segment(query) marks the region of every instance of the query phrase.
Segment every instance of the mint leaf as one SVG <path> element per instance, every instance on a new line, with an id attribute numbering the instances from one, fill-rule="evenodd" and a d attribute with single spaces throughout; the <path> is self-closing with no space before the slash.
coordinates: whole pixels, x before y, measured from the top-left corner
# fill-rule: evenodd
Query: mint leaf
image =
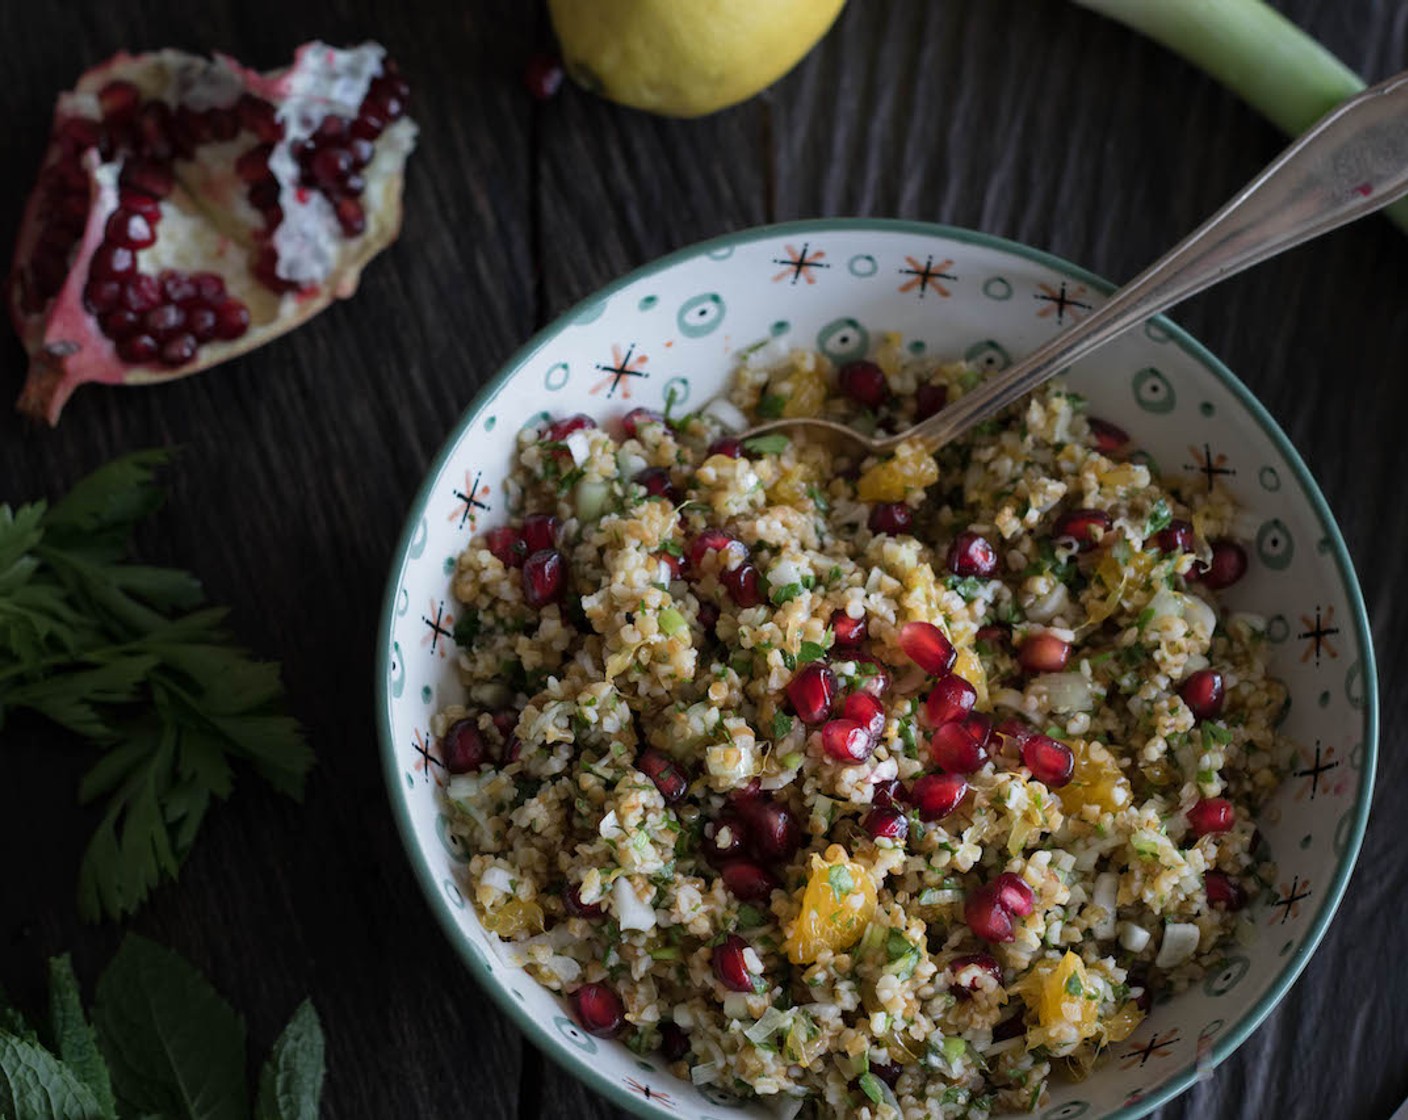
<path id="1" fill-rule="evenodd" d="M 272 1052 L 261 1073 L 254 1120 L 317 1120 L 324 1073 L 324 1040 L 320 1022 L 311 1002 L 305 1000 L 296 1010 L 275 1044 Z"/>
<path id="2" fill-rule="evenodd" d="M 780 433 L 771 433 L 754 437 L 743 441 L 743 448 L 755 454 L 780 454 L 785 451 L 790 444 L 789 437 Z"/>
<path id="3" fill-rule="evenodd" d="M 107 1067 L 98 1048 L 96 1035 L 82 1007 L 78 983 L 68 953 L 49 961 L 50 1018 L 52 1035 L 59 1056 L 68 1070 L 90 1090 L 104 1117 L 115 1120 L 117 1110 Z"/>
<path id="4" fill-rule="evenodd" d="M 800 643 L 799 650 L 796 659 L 799 664 L 806 663 L 822 659 L 826 653 L 828 645 L 805 640 Z"/>
<path id="5" fill-rule="evenodd" d="M 0 1116 L 17 1120 L 107 1120 L 107 1116 L 89 1088 L 54 1056 L 35 1043 L 0 1032 Z"/>
<path id="6" fill-rule="evenodd" d="M 39 1037 L 29 1024 L 24 1015 L 12 1002 L 4 988 L 0 985 L 0 1035 L 7 1034 L 24 1041 L 37 1042 Z"/>
<path id="7" fill-rule="evenodd" d="M 93 1018 L 123 1112 L 154 1113 L 172 1120 L 248 1120 L 248 1095 L 245 1083 L 245 1030 L 242 1020 L 189 963 L 175 953 L 130 933 L 98 983 Z"/>

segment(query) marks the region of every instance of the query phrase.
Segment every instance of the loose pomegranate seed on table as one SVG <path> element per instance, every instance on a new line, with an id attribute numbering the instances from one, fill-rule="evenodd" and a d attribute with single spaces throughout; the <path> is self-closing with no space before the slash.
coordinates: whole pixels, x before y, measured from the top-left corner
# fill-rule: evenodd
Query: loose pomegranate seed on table
<path id="1" fill-rule="evenodd" d="M 909 506 L 902 502 L 879 503 L 873 507 L 869 516 L 868 525 L 872 532 L 893 535 L 908 533 L 913 521 L 913 513 Z"/>
<path id="2" fill-rule="evenodd" d="M 1053 525 L 1052 536 L 1058 540 L 1069 540 L 1075 543 L 1078 551 L 1085 551 L 1097 544 L 1111 530 L 1113 522 L 1109 514 L 1101 510 L 1081 508 L 1069 511 L 1061 515 Z"/>
<path id="3" fill-rule="evenodd" d="M 859 360 L 847 363 L 838 370 L 838 382 L 841 392 L 866 408 L 877 409 L 889 398 L 889 386 L 884 373 L 876 363 L 866 360 Z"/>
<path id="4" fill-rule="evenodd" d="M 770 898 L 772 891 L 781 885 L 776 876 L 759 864 L 747 859 L 736 859 L 722 865 L 720 875 L 729 891 L 738 899 L 745 902 L 765 902 Z"/>
<path id="5" fill-rule="evenodd" d="M 806 725 L 821 723 L 830 713 L 835 700 L 838 684 L 835 674 L 829 666 L 819 661 L 812 661 L 801 667 L 786 687 L 786 692 L 794 712 Z"/>
<path id="6" fill-rule="evenodd" d="M 965 679 L 955 674 L 949 674 L 939 678 L 929 692 L 925 701 L 924 710 L 929 726 L 936 728 L 952 721 L 964 719 L 973 708 L 977 696 L 976 689 Z"/>
<path id="7" fill-rule="evenodd" d="M 522 577 L 525 600 L 529 606 L 537 608 L 560 599 L 565 591 L 566 575 L 566 565 L 560 553 L 553 549 L 543 549 L 528 556 L 523 562 Z"/>
<path id="8" fill-rule="evenodd" d="M 862 828 L 874 839 L 887 839 L 901 844 L 907 837 L 909 826 L 908 818 L 903 812 L 892 806 L 883 806 L 872 809 L 862 821 Z"/>
<path id="9" fill-rule="evenodd" d="M 913 662 L 930 675 L 939 676 L 949 672 L 956 658 L 956 651 L 947 636 L 933 623 L 915 621 L 905 623 L 900 632 L 899 641 L 902 650 Z"/>
<path id="10" fill-rule="evenodd" d="M 1211 542 L 1211 556 L 1207 565 L 1195 564 L 1193 571 L 1189 573 L 1189 578 L 1194 579 L 1213 590 L 1222 590 L 1235 584 L 1244 576 L 1248 566 L 1247 554 L 1240 544 L 1231 540 L 1219 540 Z"/>
<path id="11" fill-rule="evenodd" d="M 1195 837 L 1225 833 L 1233 828 L 1236 822 L 1235 808 L 1229 800 L 1220 797 L 1200 800 L 1188 809 L 1187 817 L 1191 831 Z"/>
<path id="12" fill-rule="evenodd" d="M 683 798 L 688 791 L 689 781 L 681 766 L 670 757 L 654 747 L 646 747 L 639 754 L 636 761 L 637 768 L 649 777 L 668 805 L 673 804 Z"/>
<path id="13" fill-rule="evenodd" d="M 1199 722 L 1217 718 L 1222 712 L 1225 698 L 1223 676 L 1218 670 L 1204 669 L 1192 673 L 1179 687 L 1179 695 Z"/>
<path id="14" fill-rule="evenodd" d="M 452 774 L 467 773 L 478 769 L 486 763 L 489 756 L 487 747 L 474 719 L 466 718 L 453 723 L 446 731 L 441 741 L 442 760 L 447 771 Z"/>
<path id="15" fill-rule="evenodd" d="M 946 564 L 950 572 L 961 577 L 990 577 L 997 571 L 998 557 L 995 548 L 982 536 L 969 530 L 957 535 L 951 543 L 946 556 Z"/>
<path id="16" fill-rule="evenodd" d="M 833 613 L 829 623 L 834 635 L 834 644 L 839 649 L 853 649 L 861 647 L 868 638 L 868 623 L 864 616 L 858 619 L 853 618 L 844 611 L 838 610 Z"/>
<path id="17" fill-rule="evenodd" d="M 1031 773 L 1033 778 L 1051 788 L 1060 788 L 1069 783 L 1074 771 L 1074 753 L 1068 745 L 1039 732 L 1030 736 L 1021 745 L 1021 755 L 1023 763 Z"/>
<path id="18" fill-rule="evenodd" d="M 834 760 L 845 763 L 859 763 L 865 761 L 874 751 L 875 741 L 868 729 L 857 722 L 847 719 L 832 719 L 822 727 L 822 744 L 827 755 Z"/>
<path id="19" fill-rule="evenodd" d="M 749 969 L 748 956 L 752 951 L 742 937 L 736 934 L 730 934 L 713 949 L 712 965 L 715 976 L 730 991 L 749 993 L 754 992 L 754 972 Z"/>
<path id="20" fill-rule="evenodd" d="M 584 1030 L 597 1037 L 612 1038 L 619 1034 L 625 1025 L 625 1008 L 619 996 L 604 983 L 589 983 L 581 986 L 571 997 L 578 1022 Z"/>
<path id="21" fill-rule="evenodd" d="M 968 792 L 968 783 L 962 775 L 943 773 L 922 775 L 910 787 L 909 799 L 918 811 L 921 818 L 926 821 L 936 821 L 945 818 L 957 809 Z"/>
<path id="22" fill-rule="evenodd" d="M 884 706 L 877 698 L 867 693 L 853 691 L 843 702 L 841 714 L 845 720 L 853 721 L 867 731 L 872 738 L 878 740 L 884 731 L 886 720 Z"/>
<path id="23" fill-rule="evenodd" d="M 1024 671 L 1030 673 L 1057 673 L 1065 670 L 1071 651 L 1071 643 L 1048 631 L 1032 632 L 1024 638 L 1018 649 L 1018 661 Z"/>

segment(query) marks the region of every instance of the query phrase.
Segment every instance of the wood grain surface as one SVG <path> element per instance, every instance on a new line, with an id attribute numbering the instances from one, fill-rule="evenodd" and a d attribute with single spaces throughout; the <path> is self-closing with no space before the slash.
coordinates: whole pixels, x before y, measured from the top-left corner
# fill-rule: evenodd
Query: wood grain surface
<path id="1" fill-rule="evenodd" d="M 683 244 L 766 221 L 828 215 L 899 216 L 960 224 L 1047 248 L 1118 281 L 1129 277 L 1212 210 L 1280 148 L 1283 139 L 1242 104 L 1168 53 L 1062 0 L 855 0 L 819 48 L 765 96 L 700 122 L 668 121 L 617 108 L 573 89 L 541 106 L 523 94 L 517 75 L 530 50 L 549 41 L 544 13 L 526 0 L 334 0 L 111 3 L 0 5 L 0 40 L 11 47 L 0 103 L 10 138 L 0 196 L 0 250 L 7 254 L 57 91 L 118 47 L 222 48 L 257 66 L 279 65 L 303 39 L 384 41 L 411 77 L 422 140 L 408 172 L 404 237 L 367 271 L 360 294 L 286 338 L 208 375 L 152 390 L 81 389 L 56 432 L 30 427 L 0 408 L 0 502 L 53 495 L 113 454 L 155 445 L 183 447 L 170 502 L 141 537 L 142 557 L 195 570 L 248 645 L 283 662 L 293 705 L 320 758 L 302 806 L 277 798 L 248 775 L 210 819 L 178 883 L 162 889 L 131 925 L 187 954 L 248 1017 L 252 1052 L 262 1054 L 299 998 L 311 994 L 329 1034 L 326 1117 L 602 1117 L 623 1115 L 538 1055 L 468 978 L 414 885 L 388 813 L 372 716 L 374 634 L 383 582 L 406 506 L 439 443 L 479 387 L 534 329 L 618 274 Z M 1379 651 L 1384 730 L 1375 814 L 1341 913 L 1298 984 L 1239 1052 L 1161 1117 L 1386 1117 L 1408 1092 L 1408 970 L 1403 967 L 1408 865 L 1395 799 L 1408 781 L 1405 675 L 1408 438 L 1408 236 L 1373 218 L 1236 278 L 1174 314 L 1246 381 L 1285 428 L 1321 483 L 1359 569 Z M 68 948 L 90 984 L 123 931 L 78 923 L 73 898 L 76 865 L 93 818 L 73 805 L 85 754 L 52 726 L 20 719 L 4 728 L 0 808 L 0 981 L 23 1001 L 39 1002 L 44 957 Z M 1408 66 L 1408 6 L 1400 0 L 1280 0 L 1278 5 L 1372 81 Z M 17 393 L 25 362 L 17 342 L 0 342 L 0 396 Z"/>

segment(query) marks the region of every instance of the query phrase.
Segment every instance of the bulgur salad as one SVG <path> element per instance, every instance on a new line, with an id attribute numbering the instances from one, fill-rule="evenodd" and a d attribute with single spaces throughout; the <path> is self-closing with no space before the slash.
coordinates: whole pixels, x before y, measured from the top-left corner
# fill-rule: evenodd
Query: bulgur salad
<path id="1" fill-rule="evenodd" d="M 507 488 L 522 517 L 477 536 L 454 569 L 460 671 L 468 701 L 435 717 L 452 831 L 469 854 L 466 893 L 506 957 L 567 998 L 582 1029 L 661 1056 L 677 1077 L 806 1116 L 974 1117 L 1039 1108 L 1051 1077 L 1082 1077 L 1149 1013 L 1155 994 L 1188 986 L 1252 927 L 1240 910 L 1275 870 L 1258 858 L 1253 814 L 1277 787 L 1288 750 L 1274 731 L 1286 692 L 1268 673 L 1261 620 L 1221 609 L 1216 594 L 1246 571 L 1230 495 L 1202 479 L 1159 478 L 1120 429 L 1087 414 L 1081 398 L 1054 383 L 935 455 L 908 443 L 881 460 L 798 433 L 739 441 L 709 412 L 674 418 L 639 408 L 600 424 L 580 415 L 524 430 Z M 741 357 L 729 398 L 749 419 L 819 415 L 898 432 L 976 385 L 978 370 L 909 357 L 897 336 L 886 336 L 869 358 L 836 368 L 818 352 L 762 350 Z"/>

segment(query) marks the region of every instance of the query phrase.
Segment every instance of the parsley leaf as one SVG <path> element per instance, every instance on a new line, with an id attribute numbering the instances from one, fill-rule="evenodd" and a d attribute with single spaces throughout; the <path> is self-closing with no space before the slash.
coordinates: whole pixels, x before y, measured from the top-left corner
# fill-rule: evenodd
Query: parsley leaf
<path id="1" fill-rule="evenodd" d="M 781 417 L 786 404 L 786 397 L 776 394 L 769 394 L 762 397 L 757 407 L 757 416 L 762 419 L 777 419 Z"/>
<path id="2" fill-rule="evenodd" d="M 1160 497 L 1151 509 L 1144 536 L 1150 537 L 1168 527 L 1172 520 L 1172 515 L 1166 500 Z"/>
<path id="3" fill-rule="evenodd" d="M 855 888 L 855 881 L 848 868 L 843 864 L 837 864 L 828 870 L 828 881 L 834 896 L 839 899 L 851 893 Z"/>
<path id="4" fill-rule="evenodd" d="M 796 659 L 799 664 L 820 660 L 826 655 L 828 645 L 805 640 L 800 643 Z"/>
<path id="5" fill-rule="evenodd" d="M 282 692 L 277 665 L 255 661 L 234 645 L 222 625 L 224 610 L 203 608 L 200 584 L 186 572 L 133 564 L 126 558 L 135 523 L 161 506 L 165 495 L 153 472 L 168 459 L 164 452 L 142 452 L 116 460 L 83 479 L 57 504 L 0 505 L 0 723 L 11 710 L 30 709 L 92 742 L 102 753 L 80 784 L 79 802 L 105 801 L 102 817 L 83 857 L 79 875 L 79 913 L 89 920 L 133 912 L 164 877 L 174 877 L 191 846 L 212 800 L 227 798 L 233 783 L 232 758 L 242 759 L 282 793 L 298 797 L 313 757 L 296 722 L 275 709 Z"/>
<path id="6" fill-rule="evenodd" d="M 773 454 L 780 454 L 785 451 L 790 444 L 789 437 L 780 433 L 771 433 L 754 437 L 743 441 L 743 447 L 751 453 L 760 455 Z"/>
<path id="7" fill-rule="evenodd" d="M 804 589 L 802 583 L 794 582 L 770 589 L 769 596 L 774 605 L 781 606 L 800 595 Z"/>
<path id="8" fill-rule="evenodd" d="M 1065 992 L 1069 995 L 1078 997 L 1084 995 L 1084 988 L 1078 973 L 1072 972 L 1068 978 L 1064 986 Z"/>
<path id="9" fill-rule="evenodd" d="M 456 620 L 453 630 L 453 639 L 458 646 L 466 649 L 472 647 L 481 630 L 481 624 L 478 612 L 472 608 L 465 607 L 460 617 Z"/>
<path id="10" fill-rule="evenodd" d="M 870 1100 L 877 1105 L 882 1103 L 884 1099 L 879 1079 L 875 1074 L 868 1071 L 858 1078 L 858 1086 Z"/>
<path id="11" fill-rule="evenodd" d="M 790 733 L 795 723 L 794 717 L 778 710 L 773 717 L 772 733 L 774 740 L 780 740 Z"/>

